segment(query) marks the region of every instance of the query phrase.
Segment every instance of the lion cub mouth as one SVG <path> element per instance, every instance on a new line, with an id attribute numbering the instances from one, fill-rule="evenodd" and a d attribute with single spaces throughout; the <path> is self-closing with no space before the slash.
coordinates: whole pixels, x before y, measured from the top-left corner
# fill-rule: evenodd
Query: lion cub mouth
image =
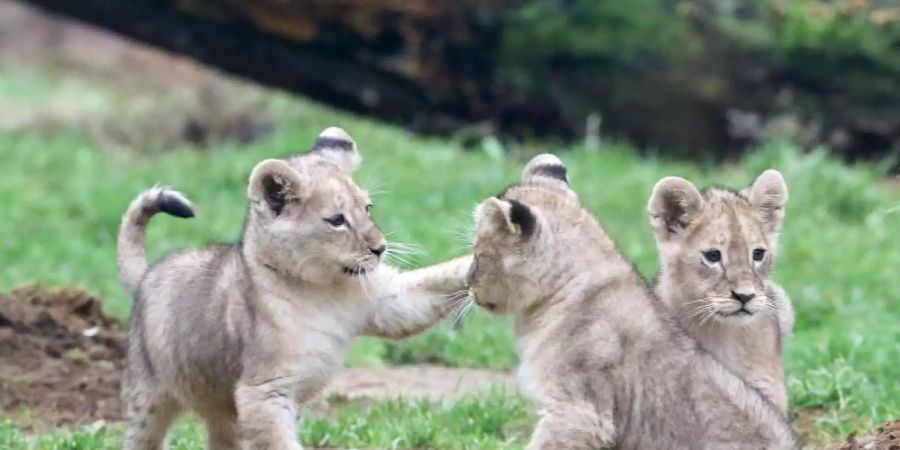
<path id="1" fill-rule="evenodd" d="M 742 308 L 736 311 L 730 313 L 724 314 L 719 313 L 726 317 L 739 317 L 752 316 L 754 313 L 742 307 Z"/>

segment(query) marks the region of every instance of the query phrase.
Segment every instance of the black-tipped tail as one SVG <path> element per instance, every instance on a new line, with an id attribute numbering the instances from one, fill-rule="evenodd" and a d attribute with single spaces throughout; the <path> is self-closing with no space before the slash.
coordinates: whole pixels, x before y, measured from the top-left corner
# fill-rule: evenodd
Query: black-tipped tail
<path id="1" fill-rule="evenodd" d="M 142 193 L 132 201 L 123 217 L 118 238 L 118 261 L 120 276 L 123 283 L 132 294 L 137 291 L 139 282 L 148 266 L 146 259 L 144 247 L 144 241 L 147 226 L 152 216 L 159 212 L 163 212 L 181 218 L 189 218 L 194 217 L 194 212 L 190 201 L 179 192 L 159 187 L 156 187 Z"/>
<path id="2" fill-rule="evenodd" d="M 160 211 L 181 218 L 193 218 L 195 214 L 189 201 L 179 194 L 172 191 L 163 191 L 159 199 L 159 207 Z"/>

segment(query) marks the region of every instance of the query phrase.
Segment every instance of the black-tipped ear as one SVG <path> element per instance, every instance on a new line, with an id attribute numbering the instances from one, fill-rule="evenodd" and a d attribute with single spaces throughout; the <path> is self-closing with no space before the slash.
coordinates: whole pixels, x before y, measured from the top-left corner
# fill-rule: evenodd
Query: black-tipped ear
<path id="1" fill-rule="evenodd" d="M 546 153 L 533 157 L 522 171 L 522 184 L 543 184 L 557 187 L 574 194 L 569 184 L 568 172 L 566 167 L 559 158 L 554 155 Z"/>
<path id="2" fill-rule="evenodd" d="M 511 205 L 509 216 L 510 222 L 519 229 L 520 233 L 525 237 L 530 237 L 533 233 L 537 224 L 536 219 L 529 207 L 515 200 L 508 200 Z"/>
<path id="3" fill-rule="evenodd" d="M 537 227 L 537 219 L 533 211 L 526 205 L 520 202 L 513 200 L 503 200 L 495 197 L 491 197 L 483 202 L 476 210 L 476 220 L 480 223 L 488 223 L 495 231 L 509 234 L 518 235 L 527 238 L 533 235 Z"/>
<path id="4" fill-rule="evenodd" d="M 653 189 L 648 205 L 648 211 L 654 231 L 659 239 L 666 239 L 676 236 L 690 225 L 702 209 L 703 205 L 703 200 L 701 195 L 694 185 L 686 179 L 678 177 L 666 177 L 659 181 Z"/>
<path id="5" fill-rule="evenodd" d="M 348 133 L 339 127 L 329 127 L 321 132 L 317 139 L 311 152 L 317 155 L 323 160 L 333 164 L 346 173 L 353 173 L 359 166 L 361 159 L 356 143 Z"/>
<path id="6" fill-rule="evenodd" d="M 788 200 L 788 192 L 786 184 L 780 172 L 770 169 L 765 171 L 756 179 L 751 187 L 744 191 L 751 205 L 758 209 L 763 220 L 768 226 L 770 232 L 777 232 L 781 228 L 784 215 L 784 209 Z"/>
<path id="7" fill-rule="evenodd" d="M 258 164 L 251 174 L 248 189 L 248 197 L 252 202 L 263 203 L 277 216 L 281 214 L 287 202 L 299 198 L 301 187 L 301 179 L 299 173 L 284 161 L 280 160 L 269 159 Z"/>

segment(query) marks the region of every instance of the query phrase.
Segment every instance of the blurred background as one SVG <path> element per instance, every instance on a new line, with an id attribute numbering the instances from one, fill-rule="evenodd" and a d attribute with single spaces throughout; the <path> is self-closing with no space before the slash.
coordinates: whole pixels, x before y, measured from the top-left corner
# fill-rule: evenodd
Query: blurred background
<path id="1" fill-rule="evenodd" d="M 323 127 L 338 125 L 352 133 L 365 159 L 356 180 L 375 194 L 375 218 L 391 239 L 417 246 L 417 253 L 392 262 L 407 269 L 467 253 L 472 207 L 515 181 L 529 155 L 552 150 L 568 164 L 575 189 L 648 278 L 656 272 L 656 251 L 644 209 L 652 185 L 662 176 L 681 175 L 703 185 L 747 186 L 766 167 L 783 171 L 791 192 L 776 277 L 793 297 L 798 323 L 785 355 L 794 426 L 810 448 L 853 449 L 900 443 L 900 360 L 900 82 L 900 3 L 896 0 L 520 0 L 516 1 L 376 0 L 0 0 L 0 357 L 0 448 L 105 449 L 122 445 L 118 387 L 130 301 L 117 280 L 114 243 L 121 214 L 135 194 L 159 182 L 183 190 L 198 205 L 196 220 L 155 219 L 149 230 L 147 247 L 153 259 L 180 248 L 236 239 L 244 216 L 246 179 L 257 161 L 307 150 Z M 348 356 L 348 370 L 308 412 L 299 439 L 314 448 L 522 448 L 534 422 L 531 405 L 518 394 L 511 372 L 517 362 L 509 322 L 476 311 L 406 342 L 361 339 Z M 203 431 L 190 419 L 175 431 L 174 449 L 203 449 Z"/>

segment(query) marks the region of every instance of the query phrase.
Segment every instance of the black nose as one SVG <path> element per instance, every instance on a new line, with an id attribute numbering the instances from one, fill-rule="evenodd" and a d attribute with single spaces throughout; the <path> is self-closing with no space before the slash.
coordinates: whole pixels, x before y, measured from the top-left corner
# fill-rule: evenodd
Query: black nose
<path id="1" fill-rule="evenodd" d="M 387 245 L 383 244 L 378 247 L 374 248 L 370 248 L 370 251 L 377 256 L 381 256 L 385 251 L 386 250 L 386 246 Z"/>
<path id="2" fill-rule="evenodd" d="M 748 293 L 746 294 L 733 291 L 731 293 L 733 299 L 737 300 L 743 304 L 747 303 L 755 297 L 755 293 Z"/>

